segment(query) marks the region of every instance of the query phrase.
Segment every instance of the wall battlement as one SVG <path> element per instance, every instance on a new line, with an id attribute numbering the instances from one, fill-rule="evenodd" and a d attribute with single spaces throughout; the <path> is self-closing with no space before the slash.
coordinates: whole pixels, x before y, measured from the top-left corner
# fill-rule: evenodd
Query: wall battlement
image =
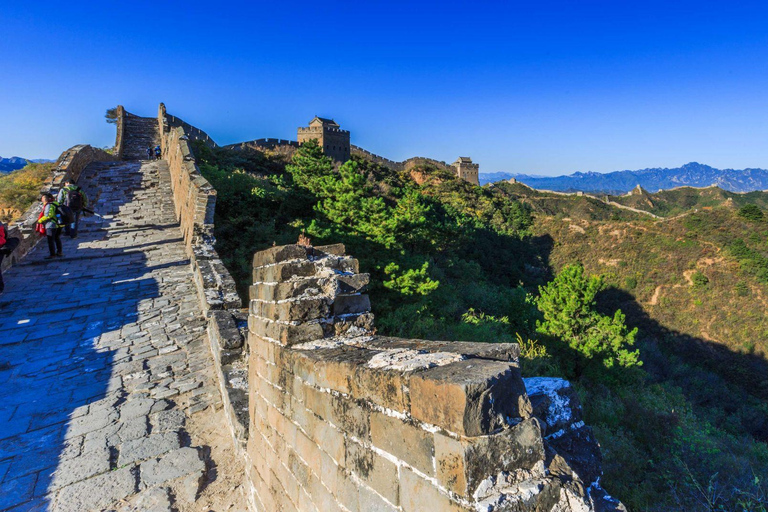
<path id="1" fill-rule="evenodd" d="M 340 245 L 313 248 L 296 245 L 276 247 L 255 254 L 249 311 L 249 434 L 246 455 L 252 506 L 257 510 L 309 510 L 372 511 L 559 510 L 563 511 L 618 510 L 618 503 L 606 496 L 599 485 L 600 450 L 588 427 L 584 427 L 573 389 L 559 378 L 530 381 L 530 395 L 520 374 L 518 344 L 489 344 L 398 339 L 375 335 L 369 300 L 365 294 L 369 278 Z"/>

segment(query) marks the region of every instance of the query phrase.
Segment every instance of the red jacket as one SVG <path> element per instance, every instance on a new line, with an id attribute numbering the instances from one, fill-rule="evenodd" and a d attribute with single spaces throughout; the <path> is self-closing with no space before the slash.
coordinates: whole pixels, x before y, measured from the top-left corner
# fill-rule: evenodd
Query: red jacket
<path id="1" fill-rule="evenodd" d="M 0 223 L 0 247 L 4 246 L 6 244 L 7 240 L 7 234 L 5 226 Z"/>

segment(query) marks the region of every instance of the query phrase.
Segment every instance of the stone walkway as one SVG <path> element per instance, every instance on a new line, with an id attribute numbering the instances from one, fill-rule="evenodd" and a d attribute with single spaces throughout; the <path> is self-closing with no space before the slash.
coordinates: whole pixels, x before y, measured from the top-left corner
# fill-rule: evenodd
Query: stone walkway
<path id="1" fill-rule="evenodd" d="M 80 180 L 103 218 L 91 217 L 83 221 L 79 239 L 64 238 L 65 259 L 48 261 L 45 242 L 6 275 L 6 290 L 0 300 L 0 511 L 173 510 L 240 510 L 239 469 L 228 466 L 234 449 L 218 410 L 221 406 L 202 314 L 173 208 L 167 165 L 163 161 L 150 163 L 126 162 L 100 163 L 89 165 Z"/>

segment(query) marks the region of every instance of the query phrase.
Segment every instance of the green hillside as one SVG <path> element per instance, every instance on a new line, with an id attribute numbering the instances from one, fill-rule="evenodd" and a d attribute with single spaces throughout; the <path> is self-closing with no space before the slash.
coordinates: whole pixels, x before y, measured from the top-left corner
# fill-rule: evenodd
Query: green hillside
<path id="1" fill-rule="evenodd" d="M 39 200 L 44 181 L 49 176 L 54 165 L 53 163 L 30 163 L 23 168 L 0 176 L 0 220 L 7 223 L 19 217 L 35 200 Z"/>
<path id="2" fill-rule="evenodd" d="M 748 204 L 755 204 L 763 208 L 768 208 L 768 192 L 758 191 L 746 193 L 736 193 L 727 191 L 715 186 L 703 188 L 683 187 L 661 191 L 652 194 L 642 189 L 637 188 L 628 194 L 620 196 L 609 196 L 610 200 L 624 205 L 647 211 L 663 217 L 679 215 L 696 210 L 705 210 L 720 207 L 736 209 Z"/>
<path id="3" fill-rule="evenodd" d="M 603 449 L 605 474 L 601 483 L 633 510 L 765 510 L 768 472 L 768 427 L 765 301 L 768 296 L 768 224 L 752 211 L 745 216 L 723 206 L 661 222 L 587 197 L 541 193 L 513 183 L 479 188 L 427 166 L 402 174 L 357 158 L 336 169 L 315 145 L 302 145 L 288 165 L 281 158 L 256 152 L 234 152 L 195 146 L 202 173 L 217 189 L 216 231 L 219 252 L 244 293 L 249 283 L 252 252 L 277 244 L 294 243 L 303 232 L 317 244 L 342 242 L 372 276 L 371 299 L 381 334 L 432 339 L 522 343 L 524 374 L 562 376 L 573 381 L 582 397 L 587 423 L 593 426 Z"/>

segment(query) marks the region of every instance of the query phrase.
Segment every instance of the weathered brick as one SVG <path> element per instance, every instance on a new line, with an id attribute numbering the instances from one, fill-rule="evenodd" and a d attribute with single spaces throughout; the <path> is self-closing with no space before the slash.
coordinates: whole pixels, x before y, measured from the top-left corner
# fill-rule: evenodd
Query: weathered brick
<path id="1" fill-rule="evenodd" d="M 370 409 L 363 404 L 341 396 L 334 396 L 332 402 L 332 407 L 331 422 L 339 429 L 349 435 L 355 436 L 358 439 L 368 441 L 370 438 Z"/>
<path id="2" fill-rule="evenodd" d="M 266 337 L 279 342 L 284 346 L 288 346 L 318 339 L 323 338 L 323 327 L 318 323 L 307 323 L 298 325 L 294 325 L 276 322 L 250 315 L 248 319 L 249 331 L 258 336 Z"/>
<path id="3" fill-rule="evenodd" d="M 434 461 L 434 455 L 435 447 L 432 433 L 427 432 L 417 426 L 407 423 L 400 419 L 391 417 L 379 412 L 372 412 L 370 421 L 371 427 L 371 438 L 373 445 L 391 454 L 429 476 L 435 476 Z"/>
<path id="4" fill-rule="evenodd" d="M 481 481 L 489 475 L 495 475 L 502 471 L 509 472 L 519 469 L 530 470 L 539 462 L 544 460 L 545 453 L 541 429 L 537 419 L 531 418 L 515 426 L 487 436 L 452 438 L 439 433 L 435 433 L 435 454 L 438 482 L 447 489 L 467 499 L 471 498 Z"/>
<path id="5" fill-rule="evenodd" d="M 344 256 L 346 251 L 345 245 L 341 243 L 334 244 L 315 247 L 314 246 L 312 251 L 314 255 L 331 255 Z"/>
<path id="6" fill-rule="evenodd" d="M 346 445 L 347 449 L 346 458 L 346 467 L 353 472 L 365 483 L 394 505 L 398 505 L 400 490 L 397 466 L 368 448 L 348 439 Z"/>
<path id="7" fill-rule="evenodd" d="M 358 294 L 356 295 L 339 295 L 334 298 L 332 311 L 333 315 L 341 315 L 363 313 L 370 311 L 371 305 L 369 297 L 366 295 Z"/>
<path id="8" fill-rule="evenodd" d="M 508 418 L 529 418 L 532 411 L 518 368 L 505 362 L 476 359 L 471 359 L 412 373 L 409 381 L 411 414 L 415 418 L 461 435 L 476 436 L 487 434 L 506 425 Z"/>
<path id="9" fill-rule="evenodd" d="M 354 377 L 351 381 L 352 387 L 352 394 L 357 398 L 367 399 L 376 404 L 387 408 L 402 412 L 409 411 L 409 401 L 408 385 L 409 375 L 399 371 L 368 367 L 360 364 L 354 371 Z"/>
<path id="10" fill-rule="evenodd" d="M 274 247 L 261 251 L 255 253 L 253 257 L 253 266 L 254 268 L 297 259 L 307 259 L 307 250 L 304 246 L 294 245 L 289 245 Z"/>
<path id="11" fill-rule="evenodd" d="M 400 471 L 400 479 L 402 503 L 402 508 L 404 512 L 422 512 L 428 510 L 432 510 L 444 512 L 467 512 L 472 509 L 466 508 L 451 500 L 446 495 L 442 493 L 429 482 L 425 480 L 406 467 L 402 467 Z"/>
<path id="12" fill-rule="evenodd" d="M 287 281 L 292 278 L 297 277 L 306 277 L 314 275 L 316 271 L 316 266 L 314 262 L 306 261 L 292 261 L 288 262 L 280 263 L 264 267 L 255 267 L 253 270 L 253 282 L 256 283 L 264 282 L 271 283 Z"/>
<path id="13" fill-rule="evenodd" d="M 257 300 L 250 301 L 250 313 L 259 317 L 278 321 L 289 322 L 314 320 L 327 317 L 330 313 L 330 307 L 326 298 L 321 297 L 311 299 L 290 301 L 288 302 L 272 302 Z"/>
<path id="14" fill-rule="evenodd" d="M 336 285 L 336 293 L 347 294 L 360 293 L 366 291 L 371 277 L 367 273 L 361 274 L 357 273 L 350 275 L 336 275 L 334 278 Z"/>

